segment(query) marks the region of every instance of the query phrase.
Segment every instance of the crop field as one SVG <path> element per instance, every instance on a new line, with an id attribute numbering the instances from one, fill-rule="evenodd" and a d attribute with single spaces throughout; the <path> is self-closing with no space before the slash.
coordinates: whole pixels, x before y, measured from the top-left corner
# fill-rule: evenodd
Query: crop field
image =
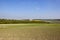
<path id="1" fill-rule="evenodd" d="M 0 40 L 60 40 L 60 24 L 0 24 Z"/>

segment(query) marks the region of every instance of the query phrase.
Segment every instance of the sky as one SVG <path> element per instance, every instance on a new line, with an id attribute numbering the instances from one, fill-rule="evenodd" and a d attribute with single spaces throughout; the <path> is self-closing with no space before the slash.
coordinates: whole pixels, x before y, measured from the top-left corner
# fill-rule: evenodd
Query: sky
<path id="1" fill-rule="evenodd" d="M 0 18 L 13 19 L 60 19 L 60 0 L 0 0 Z"/>

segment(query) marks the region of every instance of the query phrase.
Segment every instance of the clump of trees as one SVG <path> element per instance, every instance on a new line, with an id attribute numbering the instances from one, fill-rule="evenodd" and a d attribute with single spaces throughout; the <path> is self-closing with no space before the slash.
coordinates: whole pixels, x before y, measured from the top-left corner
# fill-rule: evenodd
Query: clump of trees
<path id="1" fill-rule="evenodd" d="M 9 19 L 0 19 L 0 24 L 15 24 L 26 23 L 50 23 L 48 22 L 47 22 L 40 20 L 39 21 L 35 20 L 27 20 L 29 19 L 25 20 L 15 20 L 11 19 L 13 20 Z"/>

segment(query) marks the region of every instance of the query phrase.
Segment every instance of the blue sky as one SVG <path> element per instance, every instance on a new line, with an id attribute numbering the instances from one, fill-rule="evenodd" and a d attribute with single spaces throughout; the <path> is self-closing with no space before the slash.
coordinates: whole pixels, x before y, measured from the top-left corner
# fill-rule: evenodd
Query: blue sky
<path id="1" fill-rule="evenodd" d="M 60 19 L 60 0 L 0 0 L 0 18 L 4 18 L 15 19 Z"/>

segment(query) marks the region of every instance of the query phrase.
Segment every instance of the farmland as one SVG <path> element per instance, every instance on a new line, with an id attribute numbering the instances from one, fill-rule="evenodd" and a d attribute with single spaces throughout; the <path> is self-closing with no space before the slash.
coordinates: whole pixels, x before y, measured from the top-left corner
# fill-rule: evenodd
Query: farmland
<path id="1" fill-rule="evenodd" d="M 60 24 L 0 24 L 0 40 L 60 40 Z"/>

